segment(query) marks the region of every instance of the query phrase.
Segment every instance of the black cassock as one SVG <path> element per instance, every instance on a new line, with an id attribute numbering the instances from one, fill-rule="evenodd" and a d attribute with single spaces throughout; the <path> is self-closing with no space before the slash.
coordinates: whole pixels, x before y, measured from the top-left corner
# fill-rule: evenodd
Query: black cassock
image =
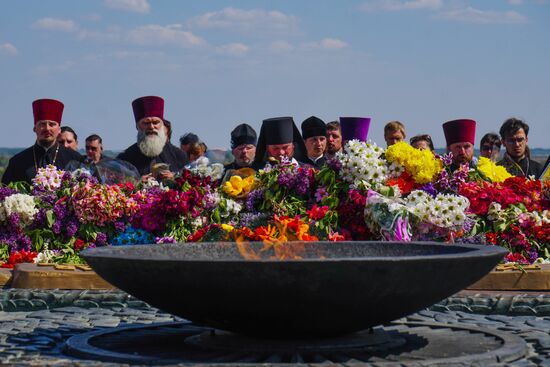
<path id="1" fill-rule="evenodd" d="M 37 168 L 43 168 L 49 164 L 53 164 L 59 169 L 64 169 L 70 161 L 82 161 L 84 157 L 77 152 L 61 145 L 56 144 L 46 151 L 43 147 L 36 144 L 13 156 L 10 160 L 2 178 L 2 183 L 7 184 L 12 182 L 23 181 L 31 183 L 37 172 Z"/>
<path id="2" fill-rule="evenodd" d="M 180 172 L 188 162 L 187 154 L 177 147 L 169 143 L 166 143 L 161 153 L 155 157 L 148 157 L 143 154 L 136 143 L 135 143 L 117 156 L 117 158 L 128 162 L 135 166 L 141 175 L 145 175 L 151 173 L 151 165 L 158 163 L 167 163 L 171 172 Z"/>

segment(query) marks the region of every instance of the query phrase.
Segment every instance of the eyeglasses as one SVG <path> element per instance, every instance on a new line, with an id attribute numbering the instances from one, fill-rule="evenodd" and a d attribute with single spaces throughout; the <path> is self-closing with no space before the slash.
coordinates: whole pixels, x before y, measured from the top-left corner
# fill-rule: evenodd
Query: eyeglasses
<path id="1" fill-rule="evenodd" d="M 523 143 L 526 139 L 525 137 L 519 137 L 515 138 L 511 137 L 513 138 L 506 138 L 505 141 L 510 144 L 518 143 L 519 144 Z"/>

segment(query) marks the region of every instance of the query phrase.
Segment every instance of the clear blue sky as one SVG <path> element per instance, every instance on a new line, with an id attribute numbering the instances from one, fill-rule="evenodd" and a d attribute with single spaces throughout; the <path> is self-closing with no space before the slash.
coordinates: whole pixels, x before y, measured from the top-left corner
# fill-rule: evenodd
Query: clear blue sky
<path id="1" fill-rule="evenodd" d="M 497 131 L 504 120 L 512 116 L 524 119 L 531 126 L 530 147 L 550 148 L 550 0 L 467 0 L 264 1 L 95 0 L 81 1 L 11 0 L 2 2 L 0 17 L 0 107 L 2 111 L 1 147 L 27 147 L 34 142 L 31 102 L 38 98 L 56 98 L 65 103 L 63 123 L 73 127 L 82 139 L 92 133 L 101 134 L 107 149 L 123 149 L 135 141 L 135 128 L 131 107 L 133 98 L 145 95 L 159 95 L 166 99 L 165 117 L 173 121 L 175 140 L 186 131 L 194 131 L 211 147 L 229 147 L 229 132 L 237 123 L 246 122 L 259 129 L 262 119 L 290 114 L 298 123 L 313 114 L 328 122 L 340 116 L 367 116 L 373 119 L 369 137 L 383 146 L 383 126 L 388 121 L 399 120 L 405 123 L 408 137 L 421 133 L 431 133 L 437 146 L 444 146 L 441 123 L 455 118 L 474 118 L 478 123 L 476 147 L 484 132 Z"/>

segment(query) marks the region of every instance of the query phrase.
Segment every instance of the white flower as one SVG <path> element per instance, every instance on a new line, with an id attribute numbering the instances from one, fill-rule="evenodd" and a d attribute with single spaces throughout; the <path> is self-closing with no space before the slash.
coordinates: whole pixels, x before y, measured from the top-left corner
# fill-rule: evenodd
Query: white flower
<path id="1" fill-rule="evenodd" d="M 18 214 L 21 221 L 25 226 L 33 222 L 34 217 L 38 211 L 35 205 L 34 197 L 29 195 L 17 193 L 9 196 L 4 199 L 3 206 L 5 213 L 6 218 L 13 214 Z"/>

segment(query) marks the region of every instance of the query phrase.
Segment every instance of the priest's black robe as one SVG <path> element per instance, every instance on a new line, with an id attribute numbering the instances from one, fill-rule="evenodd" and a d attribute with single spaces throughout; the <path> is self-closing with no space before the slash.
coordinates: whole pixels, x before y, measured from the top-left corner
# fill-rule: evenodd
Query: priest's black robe
<path id="1" fill-rule="evenodd" d="M 6 184 L 19 181 L 24 181 L 30 184 L 35 176 L 37 172 L 36 168 L 41 168 L 51 164 L 55 165 L 59 169 L 64 169 L 70 161 L 81 161 L 85 158 L 77 152 L 61 145 L 56 144 L 46 151 L 45 149 L 37 144 L 36 144 L 12 156 L 2 178 L 2 183 Z M 56 151 L 59 145 L 59 149 L 56 157 Z"/>
<path id="2" fill-rule="evenodd" d="M 177 147 L 169 143 L 166 143 L 161 153 L 155 157 L 148 157 L 143 154 L 139 148 L 137 142 L 129 147 L 123 152 L 118 155 L 117 158 L 128 162 L 135 166 L 138 171 L 141 175 L 145 175 L 151 173 L 151 164 L 162 163 L 168 164 L 171 172 L 180 172 L 188 162 L 187 154 Z"/>

